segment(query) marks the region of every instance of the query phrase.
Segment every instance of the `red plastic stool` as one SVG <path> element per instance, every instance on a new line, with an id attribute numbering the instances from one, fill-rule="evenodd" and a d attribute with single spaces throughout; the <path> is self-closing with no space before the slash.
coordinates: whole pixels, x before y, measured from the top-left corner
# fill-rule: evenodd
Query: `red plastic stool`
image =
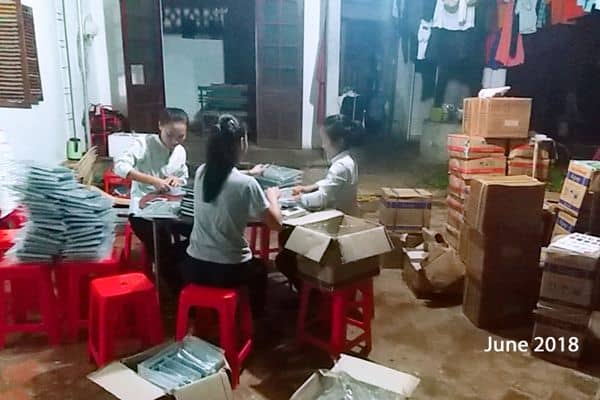
<path id="1" fill-rule="evenodd" d="M 342 287 L 330 288 L 325 288 L 310 280 L 303 278 L 300 301 L 300 307 L 297 324 L 297 339 L 299 343 L 309 343 L 328 352 L 332 357 L 337 358 L 342 352 L 350 352 L 362 343 L 362 353 L 366 354 L 370 352 L 372 343 L 371 328 L 372 313 L 374 308 L 373 287 L 372 277 Z M 320 303 L 320 314 L 315 320 L 307 321 L 310 296 L 314 290 L 320 294 L 319 299 L 325 302 L 325 307 Z M 314 324 L 324 322 L 329 324 L 331 333 L 328 339 L 313 335 L 309 330 Z M 347 329 L 351 325 L 360 329 L 363 332 L 353 339 L 347 339 Z M 329 317 L 327 322 L 322 320 L 324 316 Z"/>
<path id="2" fill-rule="evenodd" d="M 0 263 L 0 348 L 4 347 L 7 333 L 16 332 L 42 332 L 48 335 L 50 345 L 58 344 L 60 339 L 59 325 L 56 313 L 56 301 L 52 284 L 51 265 L 38 264 L 12 263 L 6 260 Z M 36 293 L 41 317 L 41 322 L 19 321 L 19 306 L 15 303 L 28 294 L 24 293 L 18 293 L 24 289 Z M 11 292 L 7 293 L 4 289 L 6 280 L 11 283 Z M 27 285 L 13 285 L 17 282 L 27 282 Z"/>
<path id="3" fill-rule="evenodd" d="M 89 290 L 90 282 L 95 278 L 118 274 L 120 267 L 120 261 L 115 252 L 109 257 L 103 260 L 95 261 L 64 261 L 57 264 L 55 269 L 56 273 L 59 299 L 63 309 L 66 313 L 67 337 L 69 341 L 76 341 L 79 331 L 88 327 L 87 313 L 89 308 Z"/>
<path id="4" fill-rule="evenodd" d="M 141 259 L 139 265 L 135 266 L 132 257 L 132 242 L 134 235 L 131 225 L 128 221 L 125 226 L 124 239 L 124 246 L 121 255 L 121 264 L 124 270 L 140 270 L 150 277 L 153 277 L 152 268 L 152 261 L 148 255 L 145 247 L 143 243 L 141 243 Z"/>
<path id="5" fill-rule="evenodd" d="M 280 249 L 279 246 L 272 248 L 270 247 L 271 231 L 268 227 L 263 224 L 259 223 L 254 223 L 249 225 L 250 233 L 250 248 L 253 254 L 268 263 L 270 254 L 273 253 L 279 252 Z M 259 243 L 258 239 L 260 238 Z M 260 247 L 257 245 L 260 244 Z"/>
<path id="6" fill-rule="evenodd" d="M 20 228 L 24 225 L 27 220 L 26 214 L 22 208 L 17 208 L 11 213 L 0 220 L 0 229 L 16 229 Z"/>
<path id="7" fill-rule="evenodd" d="M 112 360 L 116 343 L 115 338 L 121 325 L 122 320 L 127 314 L 128 309 L 135 318 L 135 330 L 137 337 L 141 339 L 144 346 L 153 346 L 162 342 L 164 338 L 159 307 L 158 294 L 152 282 L 143 273 L 131 273 L 95 279 L 90 286 L 89 326 L 88 352 L 99 367 Z"/>
<path id="8" fill-rule="evenodd" d="M 13 245 L 16 235 L 18 231 L 17 229 L 0 229 L 0 259 L 2 259 L 4 255 Z"/>
<path id="9" fill-rule="evenodd" d="M 199 311 L 215 310 L 219 316 L 219 327 L 220 345 L 225 351 L 225 355 L 232 370 L 232 385 L 234 389 L 239 383 L 241 366 L 249 354 L 252 348 L 252 334 L 253 328 L 251 311 L 247 297 L 234 289 L 226 289 L 194 285 L 187 285 L 180 294 L 177 318 L 176 339 L 181 340 L 187 332 L 189 313 L 190 309 L 195 308 Z M 237 318 L 239 318 L 240 326 L 238 331 Z"/>
<path id="10" fill-rule="evenodd" d="M 111 195 L 115 195 L 112 192 L 115 187 L 121 186 L 125 186 L 128 190 L 128 196 L 118 196 L 120 197 L 124 197 L 128 198 L 132 183 L 132 179 L 126 179 L 122 178 L 114 173 L 111 169 L 107 169 L 104 173 L 103 177 L 104 189 L 105 192 Z"/>

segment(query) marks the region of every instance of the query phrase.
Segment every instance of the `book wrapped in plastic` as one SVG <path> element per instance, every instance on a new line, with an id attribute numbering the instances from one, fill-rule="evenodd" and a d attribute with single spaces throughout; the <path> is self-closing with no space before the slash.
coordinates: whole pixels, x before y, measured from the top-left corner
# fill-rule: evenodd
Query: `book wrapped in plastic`
<path id="1" fill-rule="evenodd" d="M 88 189 L 77 181 L 72 170 L 62 167 L 50 167 L 38 165 L 31 165 L 26 168 L 25 179 L 19 184 L 15 185 L 15 190 L 21 194 L 23 204 L 28 214 L 28 221 L 20 233 L 17 242 L 7 254 L 25 262 L 50 262 L 58 258 L 70 260 L 96 260 L 108 257 L 113 247 L 116 216 L 112 208 L 112 201 L 99 193 Z"/>
<path id="2" fill-rule="evenodd" d="M 186 336 L 183 341 L 174 343 L 155 355 L 149 358 L 138 365 L 138 371 L 139 375 L 170 393 L 179 388 L 216 373 L 225 366 L 224 354 L 222 350 L 206 342 L 192 336 Z"/>
<path id="3" fill-rule="evenodd" d="M 269 165 L 265 170 L 262 175 L 256 177 L 256 179 L 263 188 L 266 189 L 270 187 L 274 187 L 285 188 L 297 185 L 302 181 L 303 175 L 303 171 L 281 166 L 273 165 Z"/>

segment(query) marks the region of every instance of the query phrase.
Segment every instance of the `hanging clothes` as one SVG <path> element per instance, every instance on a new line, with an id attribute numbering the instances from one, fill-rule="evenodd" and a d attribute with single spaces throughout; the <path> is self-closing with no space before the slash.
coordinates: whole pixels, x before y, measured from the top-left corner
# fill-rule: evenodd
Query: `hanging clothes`
<path id="1" fill-rule="evenodd" d="M 421 60 L 425 59 L 426 52 L 431 34 L 432 23 L 429 21 L 421 20 L 421 24 L 417 36 L 418 43 L 417 60 Z"/>
<path id="2" fill-rule="evenodd" d="M 534 34 L 537 30 L 537 19 L 536 0 L 517 0 L 515 9 L 515 13 L 519 18 L 519 33 L 524 34 Z"/>
<path id="3" fill-rule="evenodd" d="M 433 18 L 433 27 L 443 29 L 454 31 L 464 31 L 473 28 L 475 25 L 475 5 L 468 5 L 468 0 L 437 0 Z"/>
<path id="4" fill-rule="evenodd" d="M 577 0 L 577 5 L 585 9 L 583 10 L 588 13 L 593 11 L 593 9 L 600 10 L 600 0 Z"/>
<path id="5" fill-rule="evenodd" d="M 574 19 L 579 18 L 585 15 L 584 9 L 578 4 L 578 0 L 549 0 L 551 13 L 551 20 L 552 24 L 572 24 Z"/>
<path id="6" fill-rule="evenodd" d="M 512 0 L 507 2 L 503 0 L 498 0 L 499 15 L 503 18 L 500 21 L 502 26 L 500 36 L 496 57 L 496 61 L 502 64 L 506 67 L 512 67 L 520 65 L 524 63 L 525 59 L 522 36 L 515 27 L 519 28 L 514 22 L 514 17 L 515 1 Z"/>
<path id="7" fill-rule="evenodd" d="M 540 29 L 547 25 L 549 19 L 548 14 L 549 10 L 547 0 L 538 0 L 537 13 L 537 28 Z"/>

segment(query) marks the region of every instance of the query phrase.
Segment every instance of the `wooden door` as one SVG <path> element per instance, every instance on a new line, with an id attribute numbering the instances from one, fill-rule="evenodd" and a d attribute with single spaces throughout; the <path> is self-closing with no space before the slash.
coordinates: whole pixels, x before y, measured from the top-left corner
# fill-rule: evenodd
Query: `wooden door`
<path id="1" fill-rule="evenodd" d="M 302 97 L 303 75 L 303 0 L 256 0 L 256 40 L 257 56 L 256 60 L 257 88 L 256 92 L 258 144 L 262 146 L 300 148 L 302 144 Z"/>
<path id="2" fill-rule="evenodd" d="M 158 114 L 165 106 L 161 24 L 160 0 L 121 0 L 122 31 L 126 81 L 129 125 L 131 129 L 140 132 L 158 132 Z"/>

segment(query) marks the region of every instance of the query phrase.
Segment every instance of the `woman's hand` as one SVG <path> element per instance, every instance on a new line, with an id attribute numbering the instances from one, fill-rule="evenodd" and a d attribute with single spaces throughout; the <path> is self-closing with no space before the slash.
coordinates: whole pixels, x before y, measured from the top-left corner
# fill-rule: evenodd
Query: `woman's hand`
<path id="1" fill-rule="evenodd" d="M 292 196 L 299 196 L 302 194 L 306 193 L 306 187 L 304 186 L 296 186 L 292 188 Z"/>
<path id="2" fill-rule="evenodd" d="M 271 187 L 266 190 L 266 196 L 270 203 L 278 203 L 278 201 L 281 195 L 280 190 L 278 187 Z"/>
<path id="3" fill-rule="evenodd" d="M 171 187 L 178 187 L 182 185 L 183 181 L 179 178 L 178 177 L 170 176 L 165 179 L 167 184 Z"/>
<path id="4" fill-rule="evenodd" d="M 257 164 L 257 165 L 252 168 L 253 169 L 248 170 L 248 174 L 252 176 L 261 176 L 267 168 L 268 166 L 268 164 Z"/>
<path id="5" fill-rule="evenodd" d="M 171 187 L 169 183 L 169 178 L 162 179 L 158 178 L 157 177 L 153 183 L 153 185 L 158 193 L 166 193 L 170 191 Z"/>

